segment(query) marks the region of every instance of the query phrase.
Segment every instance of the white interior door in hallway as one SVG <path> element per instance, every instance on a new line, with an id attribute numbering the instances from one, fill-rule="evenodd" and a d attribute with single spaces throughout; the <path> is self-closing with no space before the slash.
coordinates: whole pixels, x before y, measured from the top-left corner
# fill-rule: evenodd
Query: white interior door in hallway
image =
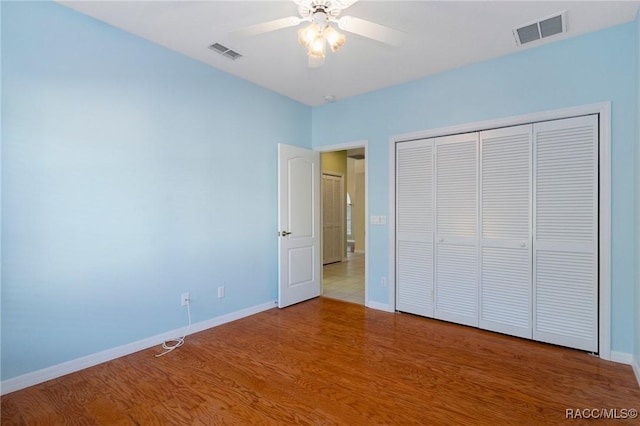
<path id="1" fill-rule="evenodd" d="M 346 236 L 344 225 L 345 221 L 344 214 L 345 210 L 344 177 L 341 175 L 328 173 L 324 172 L 322 176 L 322 202 L 323 252 L 323 264 L 332 263 L 342 261 L 344 253 L 344 243 Z"/>

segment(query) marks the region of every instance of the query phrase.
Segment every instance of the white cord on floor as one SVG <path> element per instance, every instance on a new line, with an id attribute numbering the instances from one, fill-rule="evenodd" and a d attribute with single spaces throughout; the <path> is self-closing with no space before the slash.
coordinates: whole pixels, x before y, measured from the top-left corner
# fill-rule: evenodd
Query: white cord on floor
<path id="1" fill-rule="evenodd" d="M 162 343 L 162 348 L 166 350 L 160 354 L 156 354 L 155 357 L 159 357 L 164 355 L 183 345 L 185 341 L 185 337 L 188 335 L 191 324 L 190 302 L 187 298 L 187 303 L 186 303 L 188 314 L 188 325 L 183 336 L 179 338 L 166 341 Z M 172 345 L 167 344 L 170 342 L 177 342 Z"/>

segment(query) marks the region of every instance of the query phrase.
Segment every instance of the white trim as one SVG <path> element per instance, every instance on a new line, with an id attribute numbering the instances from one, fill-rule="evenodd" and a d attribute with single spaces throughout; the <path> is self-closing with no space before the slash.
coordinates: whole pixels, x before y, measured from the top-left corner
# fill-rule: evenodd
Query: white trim
<path id="1" fill-rule="evenodd" d="M 389 277 L 389 304 L 395 308 L 395 144 L 399 142 L 506 127 L 591 114 L 599 114 L 600 144 L 599 160 L 600 166 L 599 185 L 600 189 L 599 200 L 599 250 L 600 254 L 599 281 L 599 357 L 611 361 L 611 221 L 611 102 L 605 102 L 587 105 L 521 115 L 427 130 L 391 136 L 389 140 Z"/>
<path id="2" fill-rule="evenodd" d="M 592 106 L 600 115 L 599 125 L 600 133 L 600 141 L 599 164 L 600 168 L 599 185 L 599 251 L 600 255 L 599 262 L 599 356 L 607 360 L 611 360 L 611 154 L 611 104 L 609 102 Z M 595 108 L 599 105 L 599 109 Z"/>
<path id="3" fill-rule="evenodd" d="M 567 118 L 584 115 L 603 113 L 610 114 L 610 102 L 605 102 L 580 106 L 548 111 L 543 111 L 534 113 L 496 119 L 463 124 L 452 126 L 407 133 L 391 136 L 390 141 L 391 143 L 445 136 L 462 133 L 466 133 L 532 123 Z"/>
<path id="4" fill-rule="evenodd" d="M 314 147 L 313 149 L 319 152 L 325 152 L 342 151 L 351 149 L 355 149 L 365 147 L 365 161 L 366 157 L 368 144 L 368 140 L 364 139 L 360 140 L 330 145 L 326 145 L 318 147 Z"/>
<path id="5" fill-rule="evenodd" d="M 320 153 L 327 152 L 340 151 L 358 148 L 364 148 L 365 154 L 364 162 L 365 170 L 365 252 L 365 306 L 369 306 L 369 252 L 370 254 L 369 245 L 369 189 L 370 185 L 369 180 L 369 163 L 368 140 L 361 140 L 312 148 Z M 322 281 L 322 268 L 320 268 L 321 278 Z"/>
<path id="6" fill-rule="evenodd" d="M 610 356 L 611 354 L 610 361 L 623 364 L 632 365 L 633 361 L 633 355 L 630 353 L 621 352 L 615 351 L 611 351 Z"/>
<path id="7" fill-rule="evenodd" d="M 180 328 L 141 340 L 89 355 L 39 370 L 5 380 L 0 383 L 0 396 L 16 391 L 81 370 L 162 344 L 163 342 L 183 335 L 185 327 Z M 277 302 L 274 301 L 243 309 L 194 324 L 190 328 L 188 334 L 192 334 L 227 323 L 265 311 L 276 307 Z"/>
<path id="8" fill-rule="evenodd" d="M 366 307 L 369 308 L 392 313 L 395 311 L 393 310 L 392 305 L 369 301 L 366 303 Z"/>
<path id="9" fill-rule="evenodd" d="M 388 266 L 389 275 L 387 280 L 389 289 L 388 300 L 393 312 L 396 308 L 396 221 L 396 143 L 399 142 L 398 137 L 391 136 L 389 146 L 389 192 L 388 229 L 389 241 L 388 245 L 389 259 L 389 268 Z"/>
<path id="10" fill-rule="evenodd" d="M 639 360 L 635 357 L 633 357 L 631 365 L 636 378 L 639 385 L 640 387 L 640 360 Z"/>

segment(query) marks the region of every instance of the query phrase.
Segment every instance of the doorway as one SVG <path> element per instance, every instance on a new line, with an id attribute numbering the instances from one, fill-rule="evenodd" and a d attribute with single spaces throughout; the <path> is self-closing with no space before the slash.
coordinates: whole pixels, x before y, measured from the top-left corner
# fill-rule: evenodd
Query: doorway
<path id="1" fill-rule="evenodd" d="M 323 231 L 323 253 L 322 296 L 364 305 L 366 304 L 366 168 L 365 145 L 334 151 L 329 151 L 321 153 L 321 166 L 323 175 L 321 227 Z M 336 235 L 336 229 L 340 230 L 340 235 Z M 342 179 L 329 178 L 338 176 Z"/>

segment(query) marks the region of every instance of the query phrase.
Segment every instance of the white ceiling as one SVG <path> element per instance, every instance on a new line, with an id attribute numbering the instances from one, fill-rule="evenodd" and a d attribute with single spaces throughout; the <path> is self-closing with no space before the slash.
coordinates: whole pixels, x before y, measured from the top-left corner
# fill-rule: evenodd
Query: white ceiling
<path id="1" fill-rule="evenodd" d="M 325 95 L 333 95 L 337 100 L 478 62 L 633 20 L 636 15 L 640 1 L 385 1 L 361 0 L 343 12 L 406 32 L 409 36 L 401 47 L 392 47 L 349 33 L 344 47 L 335 54 L 329 51 L 324 65 L 316 70 L 307 68 L 306 50 L 297 43 L 297 28 L 288 28 L 242 40 L 231 39 L 228 32 L 238 28 L 284 17 L 297 15 L 297 7 L 291 0 L 277 1 L 106 1 L 86 0 L 82 1 L 58 1 L 64 5 L 200 61 L 311 106 L 323 104 Z M 567 33 L 518 47 L 511 29 L 563 10 L 567 11 Z M 206 48 L 216 41 L 244 55 L 241 59 L 233 61 Z"/>

